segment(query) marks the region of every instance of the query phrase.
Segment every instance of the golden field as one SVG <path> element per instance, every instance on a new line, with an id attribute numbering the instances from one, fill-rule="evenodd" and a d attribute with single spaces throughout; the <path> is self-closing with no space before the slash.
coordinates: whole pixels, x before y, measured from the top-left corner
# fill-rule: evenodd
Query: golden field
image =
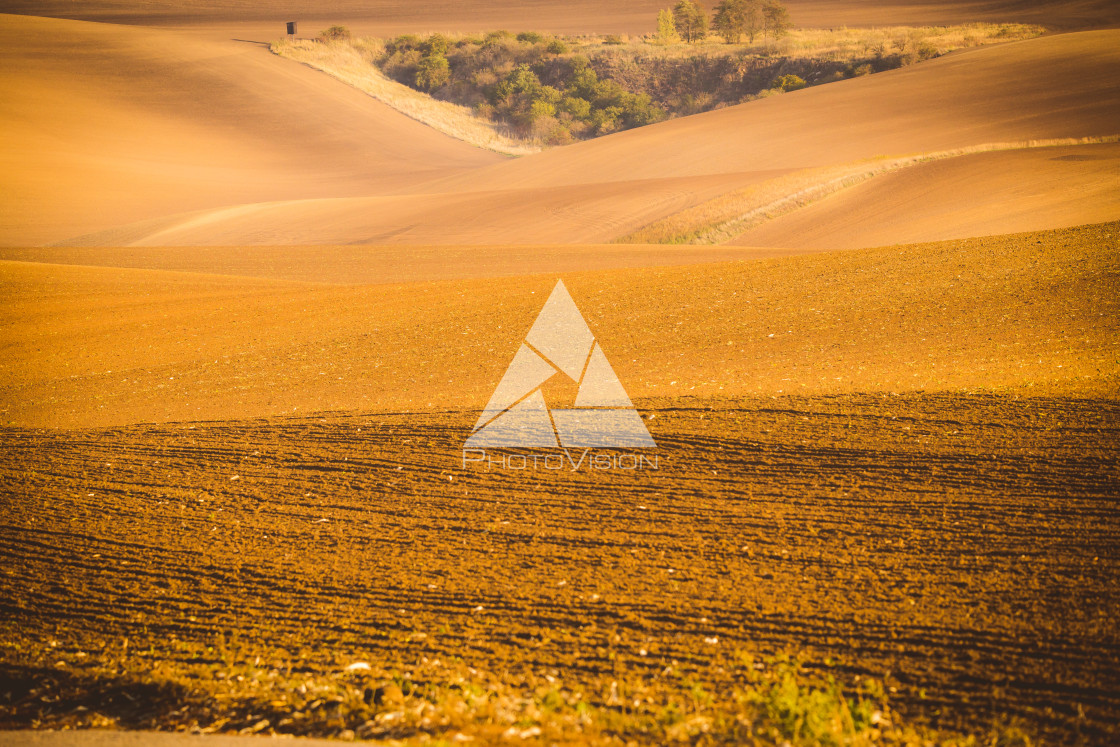
<path id="1" fill-rule="evenodd" d="M 1120 721 L 1120 469 L 1120 20 L 1111 3 L 788 3 L 796 24 L 815 29 L 991 23 L 1039 24 L 1046 33 L 515 157 L 477 147 L 388 106 L 357 87 L 268 51 L 290 19 L 308 36 L 335 22 L 369 35 L 511 28 L 571 34 L 649 34 L 659 3 L 339 3 L 307 11 L 298 3 L 2 3 L 0 24 L 0 727 L 11 744 L 75 744 L 118 731 L 274 734 L 412 743 L 1113 744 Z M 654 440 L 657 469 L 510 469 L 467 461 L 462 446 L 557 280 L 562 279 Z M 549 382 L 548 402 L 571 405 L 575 384 Z"/>

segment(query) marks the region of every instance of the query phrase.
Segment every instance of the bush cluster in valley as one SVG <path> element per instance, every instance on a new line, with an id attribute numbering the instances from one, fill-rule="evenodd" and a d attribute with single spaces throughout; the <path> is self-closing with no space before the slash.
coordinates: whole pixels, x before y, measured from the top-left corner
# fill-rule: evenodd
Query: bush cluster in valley
<path id="1" fill-rule="evenodd" d="M 1032 27 L 980 26 L 926 29 L 794 30 L 787 8 L 776 0 L 722 0 L 710 15 L 696 0 L 683 0 L 657 14 L 653 33 L 640 37 L 603 36 L 559 37 L 528 31 L 515 34 L 502 30 L 476 35 L 403 35 L 367 49 L 369 60 L 388 77 L 435 98 L 470 107 L 477 116 L 507 126 L 516 137 L 548 145 L 558 145 L 748 101 L 754 98 L 895 68 L 940 55 L 949 49 L 1036 34 Z M 350 42 L 345 27 L 331 27 L 319 37 L 325 43 Z"/>

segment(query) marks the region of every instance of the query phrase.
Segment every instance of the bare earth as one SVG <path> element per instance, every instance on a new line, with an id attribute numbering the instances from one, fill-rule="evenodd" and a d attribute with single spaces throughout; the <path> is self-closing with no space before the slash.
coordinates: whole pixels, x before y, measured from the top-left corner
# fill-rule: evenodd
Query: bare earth
<path id="1" fill-rule="evenodd" d="M 725 654 L 791 651 L 891 683 L 900 713 L 953 730 L 1015 714 L 1037 732 L 1105 740 L 1117 718 L 1116 559 L 1117 428 L 1117 223 L 1013 237 L 736 263 L 570 273 L 567 282 L 649 424 L 663 463 L 657 472 L 513 474 L 461 464 L 461 442 L 555 276 L 395 285 L 336 286 L 174 272 L 6 262 L 10 314 L 50 325 L 4 323 L 26 336 L 7 339 L 6 389 L 3 471 L 12 513 L 1 539 L 11 573 L 1 578 L 14 640 L 57 639 L 64 662 L 83 649 L 87 625 L 142 652 L 170 634 L 192 642 L 271 631 L 256 655 L 281 657 L 312 639 L 308 667 L 339 667 L 343 658 L 399 667 L 458 655 L 485 672 L 551 672 L 562 681 L 640 680 L 671 663 L 718 688 Z M 150 723 L 118 705 L 110 709 L 126 726 Z M 176 719 L 156 708 L 153 724 Z M 154 666 L 138 652 L 133 667 Z"/>
<path id="2" fill-rule="evenodd" d="M 275 57 L 261 46 L 165 31 L 7 16 L 3 49 L 14 70 L 3 77 L 10 114 L 4 118 L 5 187 L 15 198 L 4 202 L 0 243 L 86 245 L 480 244 L 605 243 L 706 200 L 801 170 L 1000 144 L 1019 147 L 1041 140 L 1120 136 L 1120 30 L 1070 33 L 959 53 L 900 70 L 817 87 L 510 160 L 439 134 L 317 72 Z M 943 220 L 944 205 L 911 206 L 906 223 L 926 226 L 920 241 L 1034 229 L 1116 218 L 1114 162 L 1078 158 L 1034 175 L 1037 157 L 1026 156 L 1004 179 L 1037 181 L 1035 202 L 1062 220 L 1041 220 L 1025 202 L 1020 211 L 977 211 L 964 227 Z M 1095 207 L 1070 216 L 1061 196 L 1084 190 L 1107 197 Z"/>
<path id="3" fill-rule="evenodd" d="M 160 31 L 119 26 L 0 15 L 0 122 L 0 160 L 5 198 L 0 206 L 0 243 L 39 244 L 154 216 L 268 200 L 351 196 L 394 189 L 455 171 L 498 161 L 500 157 L 446 137 L 403 116 L 363 94 L 307 68 L 274 57 L 262 45 L 234 40 L 206 40 Z"/>
<path id="4" fill-rule="evenodd" d="M 75 744 L 41 729 L 79 727 L 489 742 L 745 742 L 743 683 L 796 671 L 858 693 L 880 681 L 890 709 L 877 715 L 875 735 L 900 723 L 930 743 L 973 735 L 1106 745 L 1120 738 L 1120 176 L 1120 18 L 1113 3 L 789 3 L 800 25 L 1025 21 L 1064 32 L 980 49 L 512 159 L 446 137 L 318 72 L 267 53 L 297 3 L 30 3 L 0 2 L 0 59 L 0 730 L 5 744 Z M 554 284 L 561 276 L 657 443 L 657 468 L 596 470 L 589 454 L 552 469 L 510 470 L 464 459 L 463 442 Z M 607 3 L 334 3 L 301 19 L 305 33 L 337 21 L 367 33 L 494 28 L 646 33 L 659 2 Z M 727 195 L 830 169 L 960 150 L 877 176 L 763 221 L 721 246 L 611 244 L 631 232 Z M 549 403 L 564 404 L 573 388 L 548 384 Z M 570 733 L 547 723 L 546 712 L 567 714 Z"/>
<path id="5" fill-rule="evenodd" d="M 1116 257 L 1120 227 L 1109 225 L 995 239 L 678 267 L 567 272 L 564 277 L 632 396 L 822 393 L 1007 387 L 1101 394 L 1115 393 L 1117 328 Z M 249 417 L 327 410 L 479 408 L 484 404 L 557 277 L 545 252 L 533 276 L 351 286 L 163 271 L 19 262 L 0 262 L 8 299 L 4 308 L 3 421 L 18 425 L 67 427 L 135 422 Z M 191 251 L 164 249 L 148 251 L 166 257 Z M 144 345 L 120 345 L 122 339 L 143 339 Z"/>
<path id="6" fill-rule="evenodd" d="M 1028 149 L 970 155 L 923 164 L 873 178 L 741 234 L 731 243 L 749 246 L 847 249 L 898 242 L 914 242 L 1085 224 L 1108 220 L 1120 213 L 1120 144 Z"/>
<path id="7" fill-rule="evenodd" d="M 1116 493 L 1120 407 L 1115 401 L 985 394 L 925 394 L 639 399 L 661 454 L 658 471 L 601 473 L 582 470 L 527 473 L 460 467 L 462 440 L 477 412 L 346 414 L 72 431 L 5 430 L 2 475 L 9 486 L 9 517 L 0 540 L 9 573 L 1 578 L 8 640 L 58 642 L 38 667 L 8 668 L 9 687 L 80 676 L 89 664 L 77 652 L 127 640 L 130 671 L 186 671 L 212 681 L 224 662 L 166 652 L 168 639 L 217 647 L 221 641 L 244 641 L 235 659 L 338 672 L 354 660 L 405 671 L 421 663 L 462 660 L 492 679 L 547 676 L 606 698 L 611 682 L 654 683 L 669 666 L 717 691 L 733 686 L 727 674 L 740 650 L 759 655 L 793 651 L 848 681 L 861 675 L 884 679 L 906 718 L 979 731 L 1011 716 L 1057 742 L 1109 743 L 1120 718 Z M 210 718 L 206 712 L 172 713 L 174 701 L 98 703 L 101 712 L 134 729 Z M 16 712 L 52 724 L 77 703 L 37 708 L 33 701 Z"/>

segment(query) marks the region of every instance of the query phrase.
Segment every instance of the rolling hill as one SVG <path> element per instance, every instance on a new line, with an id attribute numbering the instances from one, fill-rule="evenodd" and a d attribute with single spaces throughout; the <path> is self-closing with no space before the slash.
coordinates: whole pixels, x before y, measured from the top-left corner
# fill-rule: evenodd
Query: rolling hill
<path id="1" fill-rule="evenodd" d="M 315 71 L 275 58 L 257 44 L 235 41 L 212 41 L 160 30 L 8 15 L 0 17 L 0 171 L 0 244 L 43 244 L 73 235 L 186 210 L 210 209 L 278 199 L 336 197 L 391 191 L 452 171 L 499 161 L 501 157 L 452 140 Z"/>
<path id="2" fill-rule="evenodd" d="M 1051 139 L 1115 137 L 1120 109 L 1120 31 L 1093 31 L 1058 35 L 958 53 L 904 69 L 840 82 L 625 132 L 439 178 L 395 193 L 253 204 L 158 218 L 152 221 L 66 239 L 64 243 L 114 245 L 345 243 L 602 243 L 728 192 L 765 184 L 768 180 L 803 170 L 851 165 L 886 156 L 911 156 L 1003 144 L 1016 148 Z M 1067 162 L 1061 171 L 1074 185 L 1095 182 L 1107 192 L 1111 171 L 1092 158 Z M 991 227 L 975 220 L 969 229 L 981 234 L 1049 226 L 1012 221 L 993 214 Z M 1113 209 L 1100 207 L 1093 219 L 1118 217 Z M 1060 201 L 1066 186 L 1050 194 Z M 1018 178 L 1032 178 L 1025 167 Z M 923 220 L 920 210 L 908 219 Z M 1051 169 L 1048 179 L 1062 178 Z"/>

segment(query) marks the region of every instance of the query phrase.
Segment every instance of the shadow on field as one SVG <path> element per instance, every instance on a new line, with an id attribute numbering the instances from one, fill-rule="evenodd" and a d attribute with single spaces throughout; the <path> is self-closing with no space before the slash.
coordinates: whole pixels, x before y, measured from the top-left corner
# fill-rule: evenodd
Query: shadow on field
<path id="1" fill-rule="evenodd" d="M 118 677 L 74 673 L 59 669 L 0 663 L 0 729 L 33 727 L 48 721 L 55 729 L 67 724 L 95 726 L 116 726 L 129 729 L 152 728 L 158 723 L 164 727 L 177 712 L 185 711 L 184 704 L 191 698 L 185 687 L 171 683 L 142 682 L 128 676 Z"/>

